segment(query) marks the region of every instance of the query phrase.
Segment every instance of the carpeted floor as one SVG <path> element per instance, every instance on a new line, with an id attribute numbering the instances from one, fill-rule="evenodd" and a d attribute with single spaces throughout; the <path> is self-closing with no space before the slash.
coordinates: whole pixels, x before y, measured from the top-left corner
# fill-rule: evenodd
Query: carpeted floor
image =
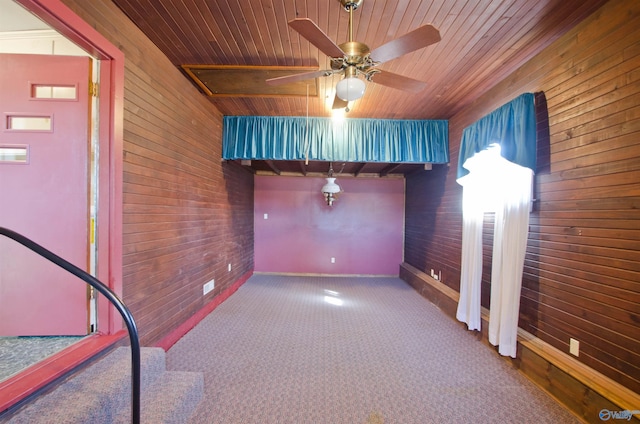
<path id="1" fill-rule="evenodd" d="M 515 370 L 494 352 L 398 278 L 295 277 L 289 276 L 254 275 L 234 294 L 170 349 L 167 354 L 167 369 L 205 372 L 205 397 L 189 422 L 200 423 L 382 424 L 469 423 L 570 423 L 579 421 Z"/>
<path id="2" fill-rule="evenodd" d="M 21 336 L 17 337 L 0 337 L 0 381 L 7 379 L 14 375 L 81 340 L 82 337 L 68 336 Z"/>

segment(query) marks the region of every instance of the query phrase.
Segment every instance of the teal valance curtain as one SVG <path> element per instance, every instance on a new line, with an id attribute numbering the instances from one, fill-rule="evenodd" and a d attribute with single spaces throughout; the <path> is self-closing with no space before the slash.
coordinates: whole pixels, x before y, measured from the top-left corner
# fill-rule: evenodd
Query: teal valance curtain
<path id="1" fill-rule="evenodd" d="M 404 162 L 427 163 L 449 163 L 448 129 L 448 120 L 395 120 L 373 119 L 346 119 L 341 122 L 334 122 L 331 118 L 315 117 L 225 116 L 223 131 L 223 159 L 300 160 L 340 161 L 349 162 Z"/>
<path id="2" fill-rule="evenodd" d="M 509 161 L 530 169 L 535 172 L 536 162 L 536 121 L 534 93 L 525 93 L 480 119 L 468 127 L 464 129 L 460 147 L 457 174 L 458 180 L 470 172 L 463 167 L 466 160 L 493 144 L 499 144 L 501 149 L 501 156 Z"/>

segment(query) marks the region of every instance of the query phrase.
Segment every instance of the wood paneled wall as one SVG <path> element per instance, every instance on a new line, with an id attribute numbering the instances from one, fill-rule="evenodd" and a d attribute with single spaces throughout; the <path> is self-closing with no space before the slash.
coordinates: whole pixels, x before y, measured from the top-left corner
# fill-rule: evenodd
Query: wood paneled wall
<path id="1" fill-rule="evenodd" d="M 125 53 L 124 136 L 123 297 L 137 321 L 143 345 L 152 345 L 193 315 L 222 290 L 253 269 L 253 175 L 233 165 L 221 162 L 222 116 L 204 96 L 183 76 L 115 5 L 108 1 L 63 0 L 67 5 Z M 215 290 L 203 297 L 203 284 L 215 278 Z"/>
<path id="2" fill-rule="evenodd" d="M 432 268 L 442 271 L 442 281 L 450 287 L 459 291 L 461 227 L 461 189 L 455 182 L 459 143 L 464 128 L 523 92 L 538 92 L 538 102 L 548 107 L 548 126 L 540 126 L 538 144 L 538 166 L 535 189 L 537 200 L 532 213 L 521 300 L 520 327 L 564 352 L 569 352 L 569 338 L 580 341 L 579 361 L 637 393 L 640 389 L 640 3 L 635 0 L 618 0 L 610 2 L 449 121 L 452 166 L 407 178 L 406 238 L 405 261 L 428 274 Z M 483 306 L 489 307 L 489 292 L 492 221 L 487 215 L 484 235 Z M 539 117 L 542 123 L 546 118 L 543 111 Z"/>

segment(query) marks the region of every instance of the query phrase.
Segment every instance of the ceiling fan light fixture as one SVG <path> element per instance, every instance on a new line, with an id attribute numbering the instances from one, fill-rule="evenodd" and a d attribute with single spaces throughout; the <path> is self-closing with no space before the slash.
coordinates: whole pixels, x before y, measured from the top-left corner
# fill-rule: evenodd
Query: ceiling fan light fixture
<path id="1" fill-rule="evenodd" d="M 338 82 L 336 86 L 336 95 L 341 99 L 347 101 L 351 101 L 356 100 L 360 98 L 364 95 L 365 89 L 365 82 L 361 79 L 355 76 L 348 76 Z"/>

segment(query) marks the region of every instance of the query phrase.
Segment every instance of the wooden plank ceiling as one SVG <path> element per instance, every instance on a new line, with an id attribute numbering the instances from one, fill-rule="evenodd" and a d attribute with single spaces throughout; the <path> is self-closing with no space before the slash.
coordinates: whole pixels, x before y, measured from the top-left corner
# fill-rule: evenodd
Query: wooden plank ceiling
<path id="1" fill-rule="evenodd" d="M 533 56 L 601 6 L 607 0 L 403 0 L 365 0 L 353 14 L 353 38 L 373 49 L 426 24 L 431 24 L 440 30 L 441 41 L 381 64 L 379 69 L 426 82 L 426 88 L 418 92 L 407 92 L 367 81 L 364 97 L 350 103 L 346 118 L 420 119 L 448 119 L 480 95 L 502 80 Z M 347 41 L 349 16 L 338 0 L 254 0 L 248 1 L 208 0 L 113 0 L 164 53 L 177 68 L 183 65 L 227 65 L 331 68 L 330 58 L 290 27 L 287 22 L 296 18 L 309 18 L 337 45 Z M 210 96 L 199 86 L 203 96 L 207 96 L 224 115 L 311 116 L 331 116 L 336 84 L 343 76 L 333 75 L 308 81 L 315 96 Z M 290 168 L 299 169 L 301 164 L 271 163 L 252 161 L 253 171 L 273 172 L 273 168 L 288 173 Z M 393 167 L 386 164 L 370 164 L 372 172 L 388 174 L 412 172 L 421 167 Z M 359 164 L 350 164 L 348 168 L 359 169 Z M 329 166 L 316 164 L 326 172 Z"/>

